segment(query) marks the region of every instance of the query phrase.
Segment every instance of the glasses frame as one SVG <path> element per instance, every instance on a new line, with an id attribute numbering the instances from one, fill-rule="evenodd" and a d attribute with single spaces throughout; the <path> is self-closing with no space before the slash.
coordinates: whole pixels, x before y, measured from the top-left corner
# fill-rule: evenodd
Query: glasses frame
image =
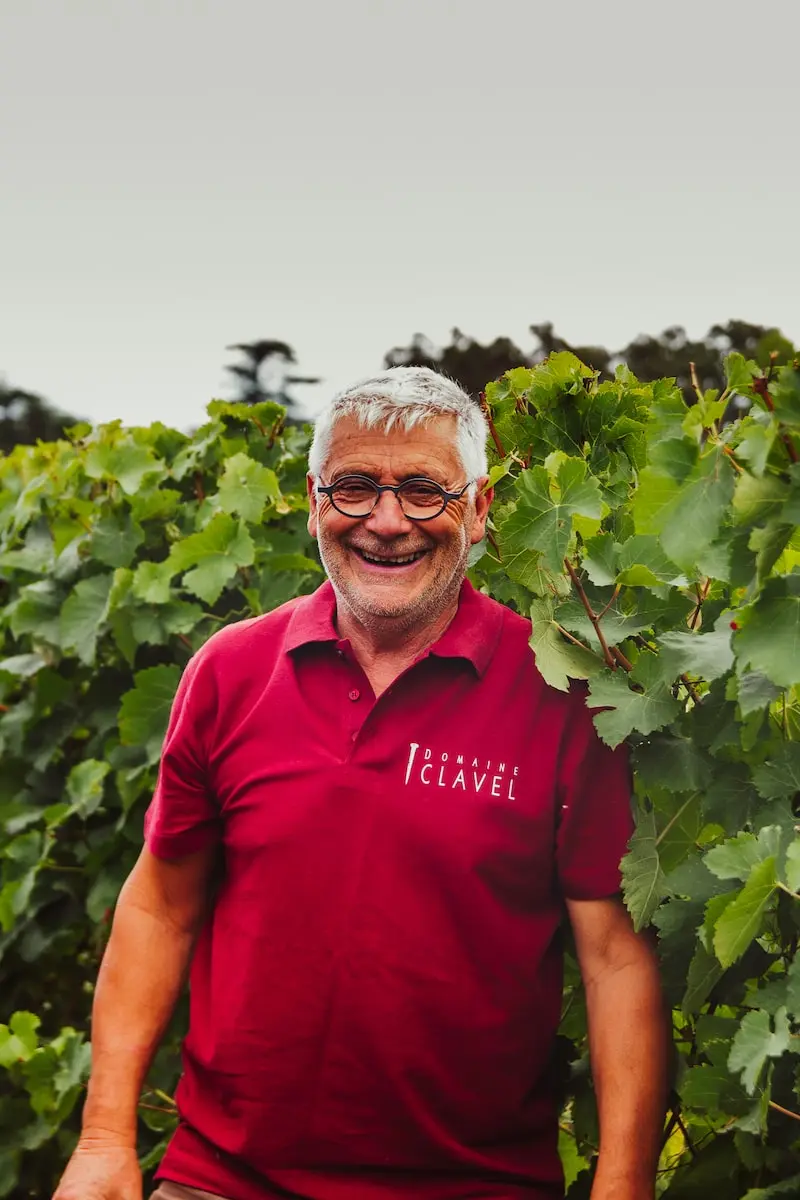
<path id="1" fill-rule="evenodd" d="M 351 473 L 341 477 L 329 485 L 316 484 L 316 491 L 320 494 L 327 496 L 336 511 L 352 520 L 363 520 L 371 515 L 384 492 L 393 492 L 404 515 L 409 520 L 422 523 L 438 518 L 446 509 L 448 504 L 461 498 L 474 481 L 469 481 L 458 491 L 452 492 L 445 489 L 435 481 L 423 476 L 412 477 L 397 485 L 380 485 L 368 476 L 357 473 Z M 441 508 L 429 516 L 421 517 L 411 516 L 404 511 L 400 490 L 411 483 L 424 483 L 434 488 L 440 493 L 442 500 Z M 367 483 L 374 489 L 374 499 L 372 505 L 367 512 L 356 516 L 339 508 L 333 497 L 333 492 L 343 481 L 353 479 Z"/>

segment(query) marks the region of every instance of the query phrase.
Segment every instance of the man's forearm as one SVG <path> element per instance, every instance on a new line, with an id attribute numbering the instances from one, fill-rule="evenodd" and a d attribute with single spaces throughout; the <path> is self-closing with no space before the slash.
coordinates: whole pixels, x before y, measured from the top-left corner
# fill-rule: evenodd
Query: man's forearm
<path id="1" fill-rule="evenodd" d="M 137 1106 L 144 1078 L 166 1027 L 187 974 L 195 938 L 194 931 L 182 929 L 140 907 L 123 892 L 99 975 L 92 1015 L 92 1070 L 83 1117 L 83 1138 L 92 1141 L 112 1141 L 135 1145 Z"/>
<path id="2" fill-rule="evenodd" d="M 668 1036 L 656 964 L 652 958 L 644 956 L 637 962 L 606 970 L 586 988 L 592 1065 L 600 1122 L 600 1154 L 591 1200 L 652 1200 L 665 1111 Z"/>

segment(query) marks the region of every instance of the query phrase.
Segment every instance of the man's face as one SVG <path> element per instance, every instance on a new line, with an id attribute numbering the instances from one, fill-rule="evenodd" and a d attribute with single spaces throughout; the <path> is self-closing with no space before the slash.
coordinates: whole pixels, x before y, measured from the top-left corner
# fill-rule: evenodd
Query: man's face
<path id="1" fill-rule="evenodd" d="M 310 513 L 308 530 L 318 541 L 323 564 L 340 597 L 362 623 L 393 617 L 407 627 L 435 619 L 456 597 L 465 573 L 470 546 L 482 539 L 492 492 L 480 493 L 474 501 L 465 497 L 449 503 L 443 514 L 429 521 L 416 522 L 404 516 L 396 495 L 383 492 L 369 517 L 354 519 L 340 514 L 326 496 L 315 497 L 309 476 Z M 379 484 L 398 484 L 411 477 L 427 477 L 451 492 L 459 491 L 468 481 L 456 447 L 456 416 L 440 415 L 408 431 L 394 426 L 388 433 L 380 429 L 363 429 L 354 417 L 341 418 L 334 427 L 329 453 L 320 483 L 329 484 L 348 474 L 366 475 Z M 388 559 L 415 555 L 412 562 L 394 566 Z"/>

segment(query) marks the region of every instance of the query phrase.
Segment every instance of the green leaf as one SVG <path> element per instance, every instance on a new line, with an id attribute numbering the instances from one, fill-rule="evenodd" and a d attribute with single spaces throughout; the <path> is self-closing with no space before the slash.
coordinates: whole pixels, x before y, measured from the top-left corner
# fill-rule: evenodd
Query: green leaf
<path id="1" fill-rule="evenodd" d="M 661 649 L 662 679 L 673 680 L 684 673 L 710 681 L 727 673 L 733 666 L 734 656 L 731 644 L 732 633 L 729 620 L 726 616 L 712 633 L 694 633 L 671 631 L 661 635 L 657 640 Z"/>
<path id="2" fill-rule="evenodd" d="M 174 665 L 160 665 L 137 672 L 134 676 L 134 687 L 123 695 L 118 719 L 121 742 L 126 745 L 143 746 L 150 752 L 158 753 L 167 727 L 171 707 L 180 676 L 180 669 Z"/>
<path id="3" fill-rule="evenodd" d="M 590 651 L 570 643 L 562 634 L 553 619 L 553 607 L 551 601 L 535 601 L 531 608 L 532 630 L 530 640 L 538 671 L 548 685 L 562 691 L 568 691 L 569 679 L 590 679 L 602 669 L 603 663 Z"/>
<path id="4" fill-rule="evenodd" d="M 714 950 L 723 967 L 729 967 L 742 956 L 761 929 L 764 913 L 777 888 L 776 865 L 772 856 L 754 866 L 743 889 L 727 907 L 717 921 L 714 936 Z"/>
<path id="5" fill-rule="evenodd" d="M 686 586 L 687 580 L 678 568 L 664 553 L 658 538 L 652 535 L 636 534 L 628 539 L 619 546 L 618 559 L 619 572 L 617 581 L 623 585 L 659 588 L 666 584 L 674 586 Z"/>
<path id="6" fill-rule="evenodd" d="M 586 543 L 585 552 L 582 564 L 589 578 L 595 586 L 604 587 L 615 583 L 618 571 L 617 559 L 619 549 L 611 533 L 601 533 L 592 538 Z"/>
<path id="7" fill-rule="evenodd" d="M 245 526 L 236 522 L 228 514 L 217 513 L 203 531 L 189 536 L 173 546 L 169 561 L 173 573 L 184 571 L 191 566 L 195 567 L 184 575 L 183 583 L 186 588 L 208 604 L 214 604 L 221 594 L 224 587 L 235 575 L 239 567 L 252 565 L 255 555 L 255 546 Z"/>
<path id="8" fill-rule="evenodd" d="M 765 799 L 790 798 L 800 793 L 800 743 L 784 743 L 775 750 L 770 759 L 754 769 L 753 780 L 760 795 Z"/>
<path id="9" fill-rule="evenodd" d="M 737 679 L 737 698 L 742 716 L 746 717 L 755 712 L 763 709 L 782 695 L 782 691 L 763 675 L 758 672 L 746 671 Z"/>
<path id="10" fill-rule="evenodd" d="M 47 665 L 46 661 L 39 653 L 30 653 L 13 656 L 0 660 L 0 671 L 17 678 L 27 679 L 38 673 L 41 669 Z"/>
<path id="11" fill-rule="evenodd" d="M 658 734 L 635 747 L 634 760 L 638 779 L 646 789 L 661 788 L 674 792 L 690 792 L 704 789 L 712 780 L 712 762 L 701 749 L 687 739 L 668 734 Z"/>
<path id="12" fill-rule="evenodd" d="M 552 482 L 545 467 L 536 467 L 522 472 L 517 482 L 518 496 L 517 508 L 502 525 L 503 539 L 513 554 L 525 549 L 540 551 L 545 566 L 554 572 L 561 572 L 573 530 L 572 519 L 574 514 L 597 518 L 602 515 L 603 508 L 599 485 L 595 479 L 587 476 L 586 463 L 581 459 L 568 458 L 558 468 L 557 482 Z"/>
<path id="13" fill-rule="evenodd" d="M 796 893 L 800 893 L 800 838 L 789 844 L 786 855 L 786 875 L 788 886 Z"/>
<path id="14" fill-rule="evenodd" d="M 95 759 L 88 759 L 74 766 L 67 777 L 66 791 L 69 801 L 80 816 L 85 818 L 95 812 L 103 802 L 104 779 L 110 770 L 110 765 L 106 762 L 101 762 Z"/>
<path id="15" fill-rule="evenodd" d="M 665 877 L 661 867 L 657 844 L 657 834 L 654 812 L 639 812 L 636 829 L 631 839 L 628 852 L 621 863 L 623 895 L 637 932 L 648 925 L 657 907 L 666 894 Z"/>
<path id="16" fill-rule="evenodd" d="M 629 685 L 628 678 L 620 672 L 614 674 L 605 672 L 590 683 L 590 707 L 609 709 L 595 715 L 594 724 L 602 740 L 612 747 L 618 745 L 635 730 L 643 734 L 649 734 L 670 723 L 680 711 L 680 705 L 663 682 L 657 659 L 647 654 L 639 660 L 630 678 L 643 689 L 635 692 Z"/>
<path id="17" fill-rule="evenodd" d="M 84 469 L 89 478 L 96 479 L 110 478 L 117 481 L 127 495 L 134 496 L 139 490 L 145 477 L 149 475 L 163 477 L 165 467 L 155 459 L 151 450 L 147 447 L 128 442 L 114 446 L 107 444 L 97 444 L 90 449 L 84 461 Z"/>
<path id="18" fill-rule="evenodd" d="M 696 947 L 688 970 L 686 988 L 681 1004 L 682 1013 L 690 1015 L 699 1011 L 714 987 L 722 977 L 723 969 L 715 956 L 708 951 L 701 942 Z"/>
<path id="19" fill-rule="evenodd" d="M 720 880 L 737 879 L 743 882 L 749 878 L 754 867 L 769 858 L 777 859 L 781 851 L 783 833 L 779 826 L 764 826 L 756 835 L 749 832 L 741 832 L 735 837 L 725 841 L 707 851 L 704 860 L 707 867 Z"/>
<path id="20" fill-rule="evenodd" d="M 744 472 L 737 478 L 733 500 L 733 507 L 737 524 L 751 524 L 765 523 L 779 516 L 789 496 L 789 485 L 769 474 L 760 478 Z"/>
<path id="21" fill-rule="evenodd" d="M 749 1095 L 754 1094 L 763 1069 L 768 1059 L 779 1059 L 790 1047 L 791 1032 L 785 1009 L 780 1009 L 775 1015 L 773 1026 L 769 1014 L 761 1010 L 752 1011 L 745 1015 L 731 1047 L 728 1065 L 731 1072 L 741 1074 L 742 1081 Z"/>
<path id="22" fill-rule="evenodd" d="M 766 426 L 754 423 L 749 425 L 741 437 L 736 448 L 736 455 L 738 459 L 748 463 L 755 476 L 760 478 L 766 469 L 768 458 L 776 437 L 777 431 L 773 425 Z"/>
<path id="23" fill-rule="evenodd" d="M 41 1024 L 40 1018 L 34 1014 L 24 1011 L 17 1011 L 11 1017 L 8 1025 L 0 1024 L 0 1067 L 9 1067 L 20 1061 L 27 1061 L 36 1050 L 38 1043 L 37 1031 Z"/>
<path id="24" fill-rule="evenodd" d="M 734 472 L 729 460 L 719 448 L 701 458 L 674 501 L 661 514 L 662 545 L 667 555 L 680 567 L 691 569 L 716 539 L 726 510 L 731 500 L 734 487 Z"/>
<path id="25" fill-rule="evenodd" d="M 129 566 L 144 538 L 143 530 L 127 515 L 111 515 L 101 518 L 95 526 L 92 535 L 92 553 L 95 558 L 106 565 L 117 568 Z"/>
<path id="26" fill-rule="evenodd" d="M 760 372 L 757 363 L 751 360 L 746 360 L 742 354 L 737 352 L 732 352 L 725 357 L 724 366 L 728 388 L 746 395 L 750 394 L 753 378 Z"/>
<path id="27" fill-rule="evenodd" d="M 109 573 L 80 580 L 62 607 L 60 619 L 60 641 L 65 650 L 73 649 L 81 661 L 87 665 L 93 664 L 100 627 L 106 619 L 113 576 Z"/>
<path id="28" fill-rule="evenodd" d="M 175 573 L 169 559 L 160 563 L 142 562 L 137 566 L 132 585 L 133 594 L 140 599 L 151 604 L 162 605 L 169 602 L 171 595 L 171 580 Z"/>
<path id="29" fill-rule="evenodd" d="M 229 514 L 238 514 L 247 522 L 254 523 L 259 521 L 268 500 L 274 504 L 281 500 L 281 492 L 275 472 L 257 462 L 244 453 L 239 453 L 228 459 L 219 487 L 217 499 L 222 511 Z"/>
<path id="30" fill-rule="evenodd" d="M 789 688 L 800 682 L 800 595 L 792 594 L 787 584 L 779 580 L 774 580 L 753 607 L 746 624 L 734 637 L 734 649 L 743 668 L 747 666 L 765 676 L 778 688 Z"/>

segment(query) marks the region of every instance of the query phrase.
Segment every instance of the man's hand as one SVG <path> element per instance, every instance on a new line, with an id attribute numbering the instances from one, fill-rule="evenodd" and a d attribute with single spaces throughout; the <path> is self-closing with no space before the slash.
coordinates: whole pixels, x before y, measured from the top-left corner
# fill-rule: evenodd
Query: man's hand
<path id="1" fill-rule="evenodd" d="M 52 1200 L 142 1200 L 142 1178 L 135 1149 L 85 1133 L 79 1141 L 56 1190 Z"/>

